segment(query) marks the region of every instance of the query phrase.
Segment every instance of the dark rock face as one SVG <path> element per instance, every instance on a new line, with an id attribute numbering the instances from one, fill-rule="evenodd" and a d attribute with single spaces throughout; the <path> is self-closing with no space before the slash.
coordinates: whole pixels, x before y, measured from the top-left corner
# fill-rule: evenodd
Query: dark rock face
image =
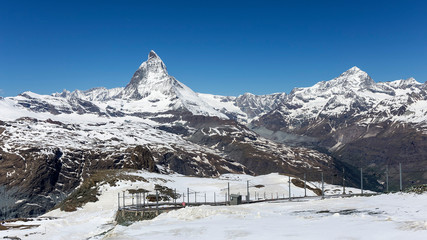
<path id="1" fill-rule="evenodd" d="M 421 184 L 427 181 L 427 135 L 409 126 L 403 126 L 398 124 L 388 123 L 384 123 L 376 126 L 370 126 L 370 128 L 376 128 L 378 132 L 374 137 L 360 138 L 350 142 L 334 152 L 337 157 L 343 161 L 356 166 L 363 166 L 367 175 L 371 175 L 374 180 L 384 182 L 379 188 L 379 190 L 385 190 L 386 170 L 387 166 L 389 170 L 389 185 L 392 190 L 397 190 L 399 183 L 399 176 L 398 167 L 400 162 L 402 164 L 403 180 L 403 184 L 407 186 L 417 184 Z"/>
<path id="2" fill-rule="evenodd" d="M 1 187 L 6 200 L 1 203 L 0 219 L 6 216 L 9 218 L 18 217 L 25 217 L 37 215 L 44 213 L 62 200 L 76 188 L 90 172 L 106 169 L 119 169 L 123 168 L 138 169 L 146 169 L 153 172 L 159 172 L 149 149 L 142 146 L 137 146 L 121 152 L 111 151 L 84 151 L 76 149 L 68 149 L 64 152 L 58 148 L 31 148 L 13 153 L 6 152 L 0 149 L 0 182 L 3 183 Z"/>
<path id="3" fill-rule="evenodd" d="M 425 160 L 427 158 L 426 145 L 427 135 L 417 129 L 418 127 L 413 124 L 404 124 L 387 121 L 378 123 L 372 123 L 368 125 L 359 123 L 365 121 L 363 117 L 357 115 L 357 111 L 333 117 L 323 117 L 313 120 L 308 120 L 304 122 L 296 124 L 286 124 L 282 115 L 270 115 L 263 117 L 257 122 L 254 123 L 254 130 L 267 137 L 272 137 L 279 132 L 301 136 L 301 140 L 300 145 L 312 148 L 321 148 L 328 149 L 328 153 L 336 159 L 336 161 L 343 162 L 349 166 L 348 172 L 354 171 L 357 176 L 357 170 L 364 167 L 366 178 L 365 187 L 380 191 L 385 190 L 385 184 L 386 177 L 385 173 L 387 164 L 394 171 L 393 175 L 389 175 L 390 184 L 390 188 L 397 189 L 399 184 L 397 167 L 400 162 L 407 173 L 403 177 L 405 182 L 415 184 L 427 181 L 427 174 L 416 173 L 420 168 L 427 170 L 427 164 Z M 271 130 L 271 132 L 260 132 L 255 129 L 261 126 Z M 307 136 L 308 137 L 317 141 L 306 141 Z M 397 114 L 402 111 L 401 107 Z M 355 178 L 356 182 L 361 182 Z"/>
<path id="4" fill-rule="evenodd" d="M 149 149 L 145 147 L 138 145 L 140 146 L 137 146 L 132 150 L 131 157 L 130 161 L 125 162 L 124 167 L 126 168 L 141 169 L 145 169 L 149 171 L 150 172 L 159 172 L 159 170 L 157 167 L 153 157 Z"/>

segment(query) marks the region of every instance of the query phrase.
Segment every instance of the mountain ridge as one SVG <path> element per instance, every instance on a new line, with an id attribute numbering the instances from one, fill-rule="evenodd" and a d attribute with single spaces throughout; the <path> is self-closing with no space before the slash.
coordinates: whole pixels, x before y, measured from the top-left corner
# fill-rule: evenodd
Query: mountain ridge
<path id="1" fill-rule="evenodd" d="M 42 95 L 30 92 L 24 92 L 17 96 L 0 99 L 0 158 L 0 176 L 7 176 L 10 189 L 14 189 L 16 197 L 28 199 L 13 208 L 18 212 L 24 208 L 27 214 L 34 210 L 31 204 L 44 194 L 56 199 L 72 192 L 86 176 L 99 169 L 141 168 L 141 159 L 152 158 L 158 168 L 165 173 L 172 172 L 197 176 L 215 176 L 224 173 L 264 174 L 273 171 L 297 174 L 307 171 L 321 171 L 332 174 L 339 174 L 345 167 L 349 184 L 355 184 L 359 179 L 357 174 L 350 175 L 358 167 L 376 164 L 371 174 L 383 173 L 385 164 L 398 161 L 399 157 L 407 159 L 419 159 L 419 166 L 427 165 L 422 161 L 427 155 L 424 150 L 427 135 L 427 86 L 412 79 L 376 83 L 368 74 L 357 67 L 352 67 L 332 80 L 319 82 L 310 87 L 293 89 L 290 93 L 279 93 L 260 95 L 246 93 L 236 97 L 197 93 L 171 76 L 162 59 L 152 50 L 125 87 L 107 89 L 103 87 Z M 378 190 L 385 186 L 379 182 L 370 182 L 367 187 Z M 23 184 L 28 188 L 18 191 L 20 184 L 33 179 L 34 184 Z M 44 208 L 51 207 L 55 201 L 46 199 Z M 400 144 L 400 138 L 408 140 L 411 144 Z M 29 189 L 37 187 L 37 195 Z M 24 178 L 30 172 L 31 179 Z"/>

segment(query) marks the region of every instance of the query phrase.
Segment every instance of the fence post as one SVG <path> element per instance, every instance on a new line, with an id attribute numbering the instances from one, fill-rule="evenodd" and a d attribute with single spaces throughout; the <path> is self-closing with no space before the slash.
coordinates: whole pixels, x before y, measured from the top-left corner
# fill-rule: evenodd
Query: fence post
<path id="1" fill-rule="evenodd" d="M 123 208 L 125 208 L 125 191 L 123 191 Z"/>
<path id="2" fill-rule="evenodd" d="M 227 200 L 229 203 L 230 199 L 230 184 L 228 181 L 228 189 Z"/>
<path id="3" fill-rule="evenodd" d="M 388 165 L 386 165 L 386 192 L 389 192 L 389 182 L 388 169 Z"/>
<path id="4" fill-rule="evenodd" d="M 120 210 L 120 193 L 118 193 L 118 210 Z"/>
<path id="5" fill-rule="evenodd" d="M 343 194 L 346 194 L 345 189 L 345 168 L 343 168 Z"/>
<path id="6" fill-rule="evenodd" d="M 156 188 L 156 208 L 157 216 L 159 214 L 158 201 L 158 191 Z"/>
<path id="7" fill-rule="evenodd" d="M 146 201 L 145 190 L 143 193 L 143 205 L 144 209 L 145 207 L 146 203 L 145 205 Z"/>
<path id="8" fill-rule="evenodd" d="M 306 191 L 306 173 L 304 173 L 304 197 L 306 197 L 307 196 Z"/>
<path id="9" fill-rule="evenodd" d="M 246 201 L 249 202 L 250 202 L 250 198 L 249 187 L 249 180 L 247 180 L 247 194 Z"/>
<path id="10" fill-rule="evenodd" d="M 288 180 L 289 194 L 289 199 L 287 200 L 291 201 L 291 180 L 290 176 L 288 176 Z"/>
<path id="11" fill-rule="evenodd" d="M 174 190 L 174 205 L 176 206 L 177 201 L 177 197 L 176 188 Z"/>
<path id="12" fill-rule="evenodd" d="M 187 204 L 191 203 L 190 202 L 190 199 L 189 188 L 187 188 Z"/>
<path id="13" fill-rule="evenodd" d="M 204 194 L 205 196 L 204 195 L 205 198 L 205 205 L 207 202 L 206 193 Z"/>
<path id="14" fill-rule="evenodd" d="M 403 189 L 402 178 L 402 170 L 401 163 L 399 163 L 399 168 L 400 182 L 400 191 L 404 190 Z"/>
<path id="15" fill-rule="evenodd" d="M 360 168 L 361 180 L 361 195 L 363 195 L 363 170 L 364 169 Z"/>
<path id="16" fill-rule="evenodd" d="M 214 204 L 216 207 L 216 193 L 214 191 Z"/>
<path id="17" fill-rule="evenodd" d="M 322 187 L 322 200 L 324 197 L 324 179 L 323 170 L 321 173 Z"/>
<path id="18" fill-rule="evenodd" d="M 134 204 L 134 193 L 132 193 L 131 197 L 132 195 L 132 207 Z"/>

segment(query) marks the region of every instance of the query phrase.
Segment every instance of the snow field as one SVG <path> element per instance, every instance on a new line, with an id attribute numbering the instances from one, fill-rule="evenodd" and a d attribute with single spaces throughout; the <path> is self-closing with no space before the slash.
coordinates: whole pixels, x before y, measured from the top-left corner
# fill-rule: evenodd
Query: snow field
<path id="1" fill-rule="evenodd" d="M 226 190 L 227 183 L 230 182 L 231 193 L 246 194 L 246 181 L 250 180 L 250 185 L 264 185 L 266 192 L 286 192 L 288 177 L 283 175 L 271 174 L 256 177 L 244 175 L 226 174 L 214 179 L 190 177 L 175 174 L 171 175 L 163 175 L 139 171 L 128 174 L 142 176 L 150 182 L 135 182 L 121 181 L 116 186 L 102 185 L 98 203 L 88 203 L 76 212 L 63 212 L 55 210 L 43 215 L 54 219 L 29 222 L 17 222 L 13 224 L 40 224 L 40 226 L 29 229 L 0 231 L 0 238 L 7 236 L 15 236 L 25 239 L 151 239 L 155 238 L 170 239 L 263 239 L 271 238 L 285 239 L 400 239 L 404 237 L 408 239 L 424 239 L 427 235 L 427 195 L 399 194 L 391 194 L 372 197 L 359 197 L 318 200 L 265 202 L 238 206 L 210 206 L 190 207 L 162 214 L 153 220 L 137 222 L 127 227 L 115 225 L 114 218 L 117 208 L 117 194 L 129 189 L 144 188 L 152 191 L 156 183 L 185 193 L 188 186 L 192 191 L 223 194 Z M 303 194 L 303 189 L 292 186 L 291 193 Z M 325 185 L 325 188 L 340 188 L 340 186 Z M 204 198 L 198 196 L 198 201 L 204 201 Z M 314 196 L 312 192 L 308 191 L 309 195 Z"/>

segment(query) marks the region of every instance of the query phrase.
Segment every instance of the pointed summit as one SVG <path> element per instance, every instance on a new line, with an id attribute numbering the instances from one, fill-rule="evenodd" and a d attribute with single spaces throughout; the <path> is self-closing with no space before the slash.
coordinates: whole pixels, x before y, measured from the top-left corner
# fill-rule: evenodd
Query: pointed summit
<path id="1" fill-rule="evenodd" d="M 155 58 L 159 58 L 157 54 L 156 54 L 154 50 L 151 50 L 148 56 L 148 59 Z"/>
<path id="2" fill-rule="evenodd" d="M 342 73 L 341 75 L 345 75 L 347 76 L 351 75 L 362 74 L 367 75 L 367 73 L 363 71 L 359 68 L 357 66 L 353 66 L 353 67 Z"/>
<path id="3" fill-rule="evenodd" d="M 365 72 L 356 66 L 353 66 L 353 67 L 344 72 L 338 77 L 332 80 L 335 84 L 344 86 L 345 87 L 369 88 L 371 86 L 375 84 L 375 83 L 369 75 Z"/>
<path id="4" fill-rule="evenodd" d="M 146 61 L 142 63 L 138 69 L 134 74 L 129 84 L 125 87 L 124 91 L 124 95 L 128 97 L 128 98 L 139 99 L 143 98 L 149 95 L 154 90 L 162 91 L 163 92 L 170 91 L 171 86 L 178 85 L 175 79 L 168 74 L 167 69 L 165 65 L 159 56 L 152 50 L 151 50 Z"/>

